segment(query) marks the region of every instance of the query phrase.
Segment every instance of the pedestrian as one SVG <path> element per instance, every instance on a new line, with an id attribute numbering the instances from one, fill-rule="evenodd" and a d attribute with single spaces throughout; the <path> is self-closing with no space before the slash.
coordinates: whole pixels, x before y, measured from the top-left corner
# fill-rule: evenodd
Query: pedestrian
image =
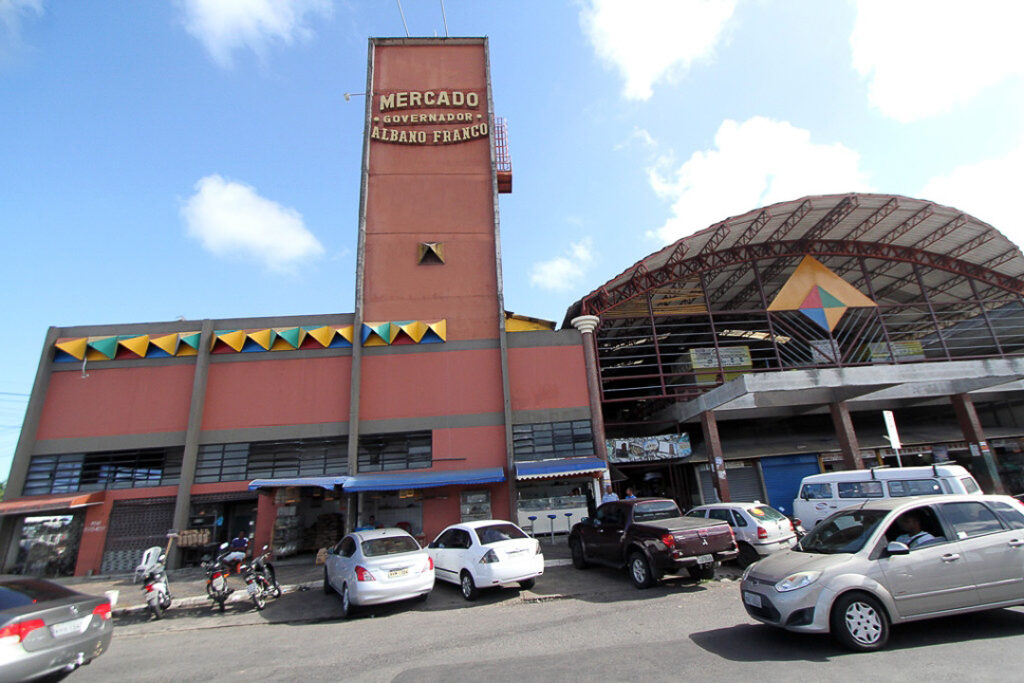
<path id="1" fill-rule="evenodd" d="M 610 484 L 605 485 L 605 492 L 602 498 L 602 503 L 614 502 L 619 500 L 619 496 L 614 492 Z"/>
<path id="2" fill-rule="evenodd" d="M 627 487 L 625 494 L 625 500 L 632 500 L 637 498 L 634 491 L 633 487 Z"/>

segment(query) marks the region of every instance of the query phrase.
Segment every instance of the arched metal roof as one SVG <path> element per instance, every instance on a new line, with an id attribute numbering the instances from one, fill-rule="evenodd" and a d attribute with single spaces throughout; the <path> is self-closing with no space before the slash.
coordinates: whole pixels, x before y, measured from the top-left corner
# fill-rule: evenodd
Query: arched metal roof
<path id="1" fill-rule="evenodd" d="M 1017 294 L 1024 294 L 1024 256 L 1019 248 L 992 226 L 957 209 L 918 199 L 896 195 L 851 193 L 847 194 L 810 196 L 761 208 L 723 220 L 647 256 L 573 304 L 567 311 L 564 325 L 579 314 L 598 314 L 636 296 L 677 283 L 696 271 L 710 274 L 707 298 L 738 305 L 751 294 L 753 275 L 751 268 L 727 268 L 732 265 L 775 257 L 793 257 L 776 260 L 776 268 L 782 269 L 795 264 L 803 254 L 850 258 L 833 269 L 840 275 L 855 280 L 858 256 L 879 259 L 888 262 L 871 274 L 877 294 L 899 301 L 902 286 L 916 285 L 915 263 L 930 266 L 925 286 L 943 286 L 946 290 L 975 287 L 971 279 Z M 765 272 L 761 277 L 769 280 L 782 274 Z"/>

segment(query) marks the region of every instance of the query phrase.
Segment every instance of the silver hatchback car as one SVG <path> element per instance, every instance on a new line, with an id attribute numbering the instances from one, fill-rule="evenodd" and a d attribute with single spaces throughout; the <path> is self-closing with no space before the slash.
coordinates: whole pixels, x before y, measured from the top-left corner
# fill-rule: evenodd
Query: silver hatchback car
<path id="1" fill-rule="evenodd" d="M 741 597 L 748 614 L 761 622 L 800 632 L 831 633 L 846 647 L 863 652 L 882 648 L 889 638 L 890 624 L 1024 604 L 1024 505 L 1007 496 L 945 495 L 889 499 L 839 511 L 822 521 L 792 549 L 774 554 L 747 568 L 741 583 Z"/>

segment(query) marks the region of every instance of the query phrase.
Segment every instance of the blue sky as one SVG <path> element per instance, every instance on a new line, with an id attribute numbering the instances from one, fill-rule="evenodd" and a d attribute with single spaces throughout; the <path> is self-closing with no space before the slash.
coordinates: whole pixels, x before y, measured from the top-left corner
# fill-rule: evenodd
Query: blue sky
<path id="1" fill-rule="evenodd" d="M 1020 244 L 1024 227 L 1015 203 L 1024 174 L 1024 45 L 1014 32 L 1024 23 L 1024 9 L 1014 0 L 791 0 L 660 0 L 494 1 L 445 0 L 450 35 L 489 35 L 496 111 L 508 119 L 515 188 L 500 199 L 506 307 L 517 312 L 561 321 L 567 305 L 652 251 L 717 220 L 766 204 L 815 193 L 866 190 L 906 194 L 953 205 L 991 223 Z M 7 257 L 0 272 L 6 333 L 0 355 L 0 473 L 8 471 L 47 326 L 352 311 L 363 101 L 342 96 L 364 90 L 368 36 L 404 35 L 398 4 L 389 0 L 216 0 L 71 2 L 51 0 L 0 0 L 0 229 Z M 439 0 L 403 0 L 402 5 L 411 35 L 444 35 Z"/>

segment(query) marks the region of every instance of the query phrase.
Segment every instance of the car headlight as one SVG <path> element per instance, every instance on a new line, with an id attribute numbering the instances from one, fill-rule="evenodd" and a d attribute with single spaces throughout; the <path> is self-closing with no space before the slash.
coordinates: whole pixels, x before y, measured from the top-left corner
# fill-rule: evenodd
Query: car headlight
<path id="1" fill-rule="evenodd" d="M 775 589 L 779 592 L 787 592 L 799 589 L 807 586 L 816 581 L 821 575 L 822 571 L 805 571 L 792 574 L 775 584 Z"/>

